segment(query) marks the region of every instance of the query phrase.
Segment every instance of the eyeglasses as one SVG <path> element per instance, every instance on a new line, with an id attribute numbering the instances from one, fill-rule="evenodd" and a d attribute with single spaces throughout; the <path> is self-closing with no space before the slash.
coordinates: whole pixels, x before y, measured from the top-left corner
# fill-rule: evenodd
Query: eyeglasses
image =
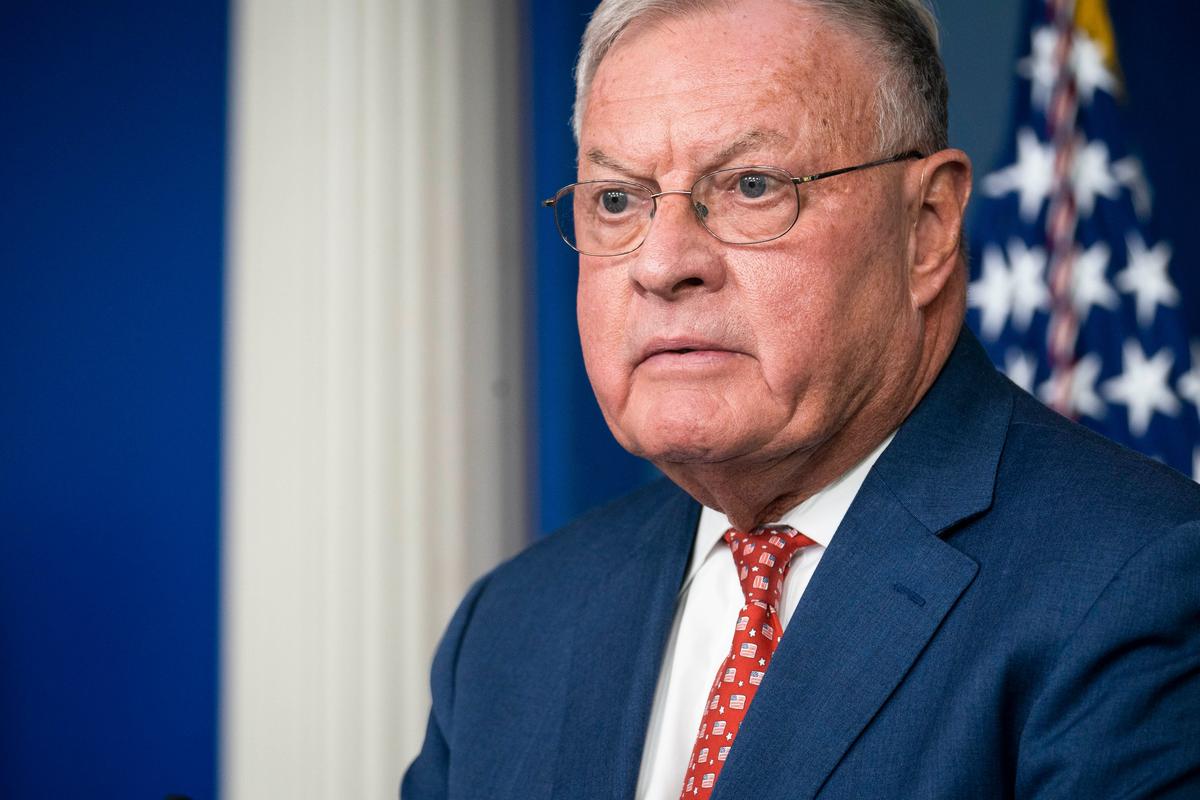
<path id="1" fill-rule="evenodd" d="M 794 226 L 800 212 L 800 187 L 819 180 L 873 167 L 924 157 L 919 151 L 908 151 L 888 158 L 802 177 L 795 177 L 780 168 L 765 166 L 736 167 L 718 170 L 700 177 L 689 190 L 669 190 L 656 192 L 638 183 L 618 180 L 591 180 L 565 186 L 542 204 L 553 209 L 558 230 L 568 246 L 583 255 L 607 257 L 628 254 L 642 245 L 647 237 L 657 209 L 658 198 L 668 195 L 689 195 L 694 214 L 705 229 L 717 239 L 728 244 L 743 245 L 762 243 L 782 237 Z"/>

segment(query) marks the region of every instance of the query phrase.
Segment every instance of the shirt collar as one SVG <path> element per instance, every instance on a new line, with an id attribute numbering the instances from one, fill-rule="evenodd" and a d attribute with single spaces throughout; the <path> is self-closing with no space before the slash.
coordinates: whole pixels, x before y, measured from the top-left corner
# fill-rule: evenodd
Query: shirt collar
<path id="1" fill-rule="evenodd" d="M 840 476 L 794 508 L 784 513 L 778 523 L 787 525 L 802 533 L 823 548 L 828 546 L 871 468 L 896 435 L 894 431 L 863 459 Z M 706 506 L 702 508 L 684 586 L 685 588 L 714 548 L 721 544 L 725 532 L 732 526 L 724 513 Z"/>

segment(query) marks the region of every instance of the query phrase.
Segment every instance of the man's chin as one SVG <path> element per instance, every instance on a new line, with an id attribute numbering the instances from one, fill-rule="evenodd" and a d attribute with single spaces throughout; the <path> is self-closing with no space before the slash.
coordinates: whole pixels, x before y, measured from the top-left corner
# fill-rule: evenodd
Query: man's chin
<path id="1" fill-rule="evenodd" d="M 652 462 L 661 469 L 667 466 L 677 466 L 717 464 L 734 460 L 746 454 L 744 448 L 731 447 L 728 443 L 722 442 L 690 441 L 669 441 L 667 442 L 654 442 L 652 447 L 643 448 L 635 454 Z"/>

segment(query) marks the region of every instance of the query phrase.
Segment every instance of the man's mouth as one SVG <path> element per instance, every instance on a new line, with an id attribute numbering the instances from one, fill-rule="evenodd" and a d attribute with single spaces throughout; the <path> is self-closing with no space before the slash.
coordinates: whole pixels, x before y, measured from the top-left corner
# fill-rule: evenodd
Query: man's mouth
<path id="1" fill-rule="evenodd" d="M 689 368 L 716 364 L 735 356 L 736 352 L 719 343 L 691 339 L 685 340 L 669 339 L 652 341 L 644 348 L 640 364 L 667 367 L 685 367 Z"/>

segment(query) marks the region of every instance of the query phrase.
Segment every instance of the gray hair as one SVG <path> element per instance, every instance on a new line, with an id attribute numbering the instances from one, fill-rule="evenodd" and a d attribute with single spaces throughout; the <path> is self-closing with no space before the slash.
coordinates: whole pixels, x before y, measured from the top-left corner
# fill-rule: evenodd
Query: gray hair
<path id="1" fill-rule="evenodd" d="M 937 20 L 925 0 L 792 0 L 797 3 L 817 10 L 830 22 L 869 45 L 883 63 L 876 89 L 877 145 L 883 154 L 914 148 L 930 153 L 948 147 L 948 81 L 939 53 Z M 624 29 L 639 18 L 678 17 L 717 5 L 717 0 L 603 0 L 594 12 L 584 34 L 575 70 L 576 94 L 572 125 L 577 143 L 587 97 L 597 67 Z"/>

